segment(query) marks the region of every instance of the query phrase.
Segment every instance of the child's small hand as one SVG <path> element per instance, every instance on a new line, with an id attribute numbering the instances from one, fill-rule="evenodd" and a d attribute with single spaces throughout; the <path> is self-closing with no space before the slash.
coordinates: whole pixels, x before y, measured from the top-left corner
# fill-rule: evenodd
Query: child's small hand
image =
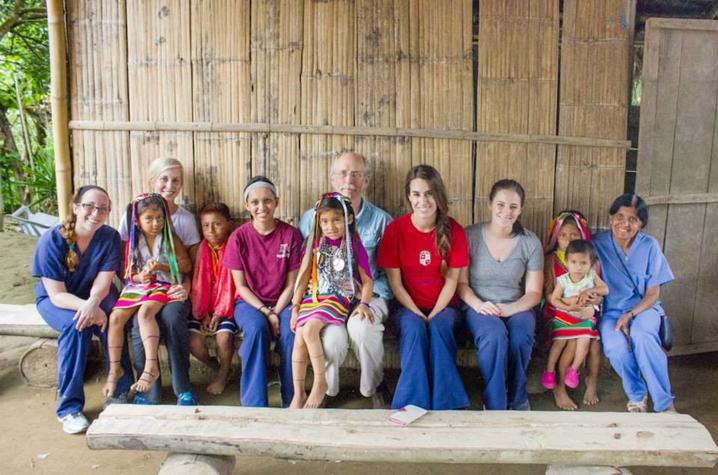
<path id="1" fill-rule="evenodd" d="M 292 311 L 290 322 L 290 328 L 293 333 L 297 332 L 296 331 L 297 320 L 299 307 L 297 306 L 293 306 Z"/>
<path id="2" fill-rule="evenodd" d="M 146 267 L 146 271 L 149 273 L 154 272 L 158 269 L 159 263 L 160 262 L 155 259 L 149 259 L 147 262 Z"/>
<path id="3" fill-rule="evenodd" d="M 369 322 L 374 323 L 374 314 L 370 307 L 364 302 L 358 304 L 352 312 L 352 316 L 357 316 L 361 319 L 367 319 Z"/>
<path id="4" fill-rule="evenodd" d="M 209 335 L 211 332 L 210 328 L 211 320 L 212 320 L 211 315 L 207 314 L 206 313 L 201 321 L 201 329 L 200 327 L 201 332 L 205 335 Z"/>
<path id="5" fill-rule="evenodd" d="M 212 317 L 205 320 L 209 320 L 208 327 L 207 327 L 209 331 L 213 333 L 217 331 L 218 326 L 221 321 L 222 317 L 219 315 L 212 315 Z"/>
<path id="6" fill-rule="evenodd" d="M 139 273 L 134 275 L 133 279 L 135 282 L 139 282 L 143 284 L 147 284 L 152 282 L 153 276 L 147 271 L 143 270 L 143 271 Z"/>

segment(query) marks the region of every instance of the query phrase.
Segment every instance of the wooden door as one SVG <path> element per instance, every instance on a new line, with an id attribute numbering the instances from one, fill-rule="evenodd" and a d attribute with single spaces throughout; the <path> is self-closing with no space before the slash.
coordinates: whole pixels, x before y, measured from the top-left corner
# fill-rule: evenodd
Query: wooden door
<path id="1" fill-rule="evenodd" d="M 662 290 L 662 299 L 675 328 L 675 347 L 672 354 L 694 353 L 718 350 L 718 210 L 718 22 L 705 20 L 649 19 L 646 28 L 636 192 L 650 204 L 648 233 L 658 238 L 677 279 Z"/>

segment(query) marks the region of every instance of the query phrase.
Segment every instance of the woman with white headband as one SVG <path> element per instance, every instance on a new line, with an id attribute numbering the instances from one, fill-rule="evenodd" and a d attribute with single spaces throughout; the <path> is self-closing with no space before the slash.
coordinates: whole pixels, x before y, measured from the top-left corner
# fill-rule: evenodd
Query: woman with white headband
<path id="1" fill-rule="evenodd" d="M 276 348 L 280 356 L 280 377 L 282 405 L 287 406 L 293 398 L 291 356 L 294 343 L 294 335 L 290 329 L 291 309 L 289 305 L 298 269 L 300 265 L 303 240 L 300 231 L 285 222 L 273 217 L 279 200 L 274 184 L 265 176 L 255 176 L 249 181 L 244 190 L 245 206 L 252 219 L 236 229 L 229 237 L 222 264 L 231 270 L 238 296 L 235 306 L 234 317 L 238 326 L 243 332 L 243 340 L 238 353 L 241 361 L 240 398 L 242 406 L 253 407 L 263 407 L 268 405 L 267 388 L 267 373 L 270 339 L 277 339 Z"/>

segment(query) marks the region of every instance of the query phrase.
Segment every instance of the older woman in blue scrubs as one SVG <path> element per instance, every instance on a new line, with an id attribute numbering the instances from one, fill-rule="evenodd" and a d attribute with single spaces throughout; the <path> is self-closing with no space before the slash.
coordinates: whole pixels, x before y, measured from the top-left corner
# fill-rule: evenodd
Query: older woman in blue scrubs
<path id="1" fill-rule="evenodd" d="M 57 417 L 66 433 L 83 433 L 89 424 L 82 412 L 85 400 L 83 388 L 85 367 L 93 333 L 98 335 L 105 345 L 107 320 L 118 294 L 111 280 L 121 268 L 122 262 L 120 237 L 117 231 L 104 224 L 109 214 L 111 203 L 105 190 L 96 186 L 84 186 L 78 190 L 73 200 L 71 218 L 45 233 L 39 241 L 35 250 L 32 266 L 32 275 L 40 279 L 35 289 L 37 310 L 47 324 L 59 332 L 57 357 L 58 363 L 58 400 L 56 408 Z M 131 367 L 127 352 L 123 350 L 122 365 L 125 374 L 131 374 Z M 130 387 L 118 387 L 115 393 L 126 392 Z"/>
<path id="2" fill-rule="evenodd" d="M 661 346 L 659 335 L 660 319 L 663 310 L 660 300 L 660 286 L 673 280 L 674 276 L 656 239 L 640 231 L 648 222 L 648 212 L 646 202 L 637 195 L 625 194 L 616 199 L 610 209 L 610 230 L 597 234 L 593 240 L 601 263 L 603 276 L 609 288 L 609 293 L 604 300 L 604 310 L 599 325 L 604 351 L 621 380 L 628 399 L 627 408 L 629 412 L 646 412 L 648 395 L 650 394 L 655 412 L 675 412 L 668 373 L 667 357 Z"/>

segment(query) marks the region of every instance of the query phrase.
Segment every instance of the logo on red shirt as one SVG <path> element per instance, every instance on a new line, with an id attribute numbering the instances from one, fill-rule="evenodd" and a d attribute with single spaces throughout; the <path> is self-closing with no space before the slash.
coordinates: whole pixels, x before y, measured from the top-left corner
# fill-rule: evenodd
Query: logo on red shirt
<path id="1" fill-rule="evenodd" d="M 419 262 L 422 266 L 426 266 L 430 265 L 431 261 L 431 254 L 429 250 L 422 250 L 419 255 Z"/>
<path id="2" fill-rule="evenodd" d="M 279 249 L 277 254 L 276 257 L 280 259 L 284 258 L 288 258 L 290 254 L 290 251 L 289 244 L 285 243 L 283 243 L 279 245 Z"/>

